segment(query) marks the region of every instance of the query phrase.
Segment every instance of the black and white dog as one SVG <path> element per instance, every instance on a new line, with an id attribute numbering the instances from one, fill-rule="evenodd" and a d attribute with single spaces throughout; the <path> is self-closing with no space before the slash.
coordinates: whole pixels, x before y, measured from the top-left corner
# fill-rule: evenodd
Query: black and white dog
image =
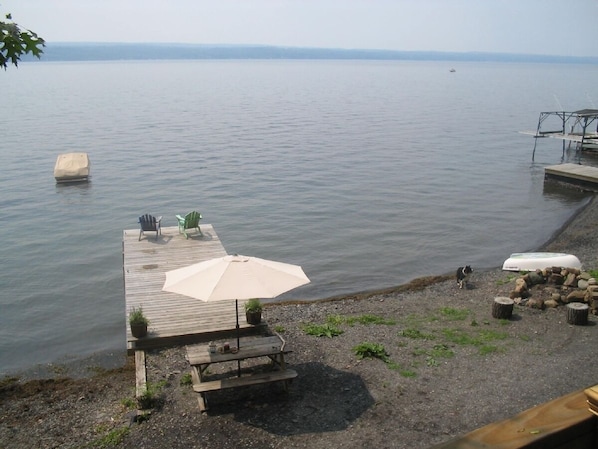
<path id="1" fill-rule="evenodd" d="M 456 280 L 459 287 L 461 289 L 465 286 L 466 288 L 468 279 L 473 270 L 470 265 L 466 265 L 466 266 L 458 268 L 456 274 Z"/>

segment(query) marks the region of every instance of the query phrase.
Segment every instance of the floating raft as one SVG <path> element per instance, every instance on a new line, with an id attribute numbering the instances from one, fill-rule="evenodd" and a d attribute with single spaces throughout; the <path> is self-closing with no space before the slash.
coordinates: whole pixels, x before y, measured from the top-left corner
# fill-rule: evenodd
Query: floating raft
<path id="1" fill-rule="evenodd" d="M 77 152 L 73 153 L 67 153 L 58 155 L 54 170 L 54 175 L 56 182 L 60 183 L 73 182 L 85 182 L 89 180 L 90 172 L 90 163 L 87 153 L 81 152 Z"/>
<path id="2" fill-rule="evenodd" d="M 502 269 L 506 271 L 530 271 L 541 270 L 550 267 L 559 267 L 576 268 L 581 269 L 581 263 L 577 257 L 572 254 L 544 252 L 533 252 L 531 253 L 513 253 L 504 263 Z"/>
<path id="3" fill-rule="evenodd" d="M 550 180 L 564 183 L 578 187 L 584 190 L 596 192 L 598 191 L 598 168 L 594 167 L 571 163 L 562 164 L 545 167 L 545 180 L 551 181 Z"/>

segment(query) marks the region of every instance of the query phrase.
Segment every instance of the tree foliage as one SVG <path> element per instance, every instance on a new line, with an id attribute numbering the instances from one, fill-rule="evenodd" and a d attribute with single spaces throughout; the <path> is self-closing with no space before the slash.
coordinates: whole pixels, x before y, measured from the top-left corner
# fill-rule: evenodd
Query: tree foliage
<path id="1" fill-rule="evenodd" d="M 13 22 L 11 14 L 6 14 L 6 21 L 0 21 L 0 67 L 7 69 L 8 64 L 12 64 L 17 67 L 22 55 L 31 54 L 39 58 L 43 52 L 42 47 L 46 46 L 44 39 L 38 36 L 35 32 L 22 28 L 17 24 Z"/>

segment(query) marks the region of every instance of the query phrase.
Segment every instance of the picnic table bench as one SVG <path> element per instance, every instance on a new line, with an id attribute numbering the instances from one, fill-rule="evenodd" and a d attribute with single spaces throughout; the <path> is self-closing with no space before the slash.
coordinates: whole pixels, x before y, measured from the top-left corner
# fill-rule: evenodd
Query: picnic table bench
<path id="1" fill-rule="evenodd" d="M 272 336 L 244 337 L 240 339 L 239 348 L 235 351 L 231 350 L 224 352 L 210 352 L 210 346 L 205 344 L 190 345 L 186 347 L 187 359 L 191 366 L 191 373 L 193 381 L 193 390 L 198 393 L 199 408 L 202 412 L 207 410 L 207 392 L 252 385 L 275 382 L 283 382 L 286 391 L 288 383 L 297 376 L 297 372 L 286 367 L 283 356 L 291 351 L 279 334 Z M 276 370 L 241 375 L 240 362 L 247 359 L 255 359 L 253 358 L 265 357 L 269 358 L 272 366 Z M 231 370 L 227 377 L 210 381 L 205 371 L 211 364 L 237 361 L 238 370 L 234 375 Z"/>

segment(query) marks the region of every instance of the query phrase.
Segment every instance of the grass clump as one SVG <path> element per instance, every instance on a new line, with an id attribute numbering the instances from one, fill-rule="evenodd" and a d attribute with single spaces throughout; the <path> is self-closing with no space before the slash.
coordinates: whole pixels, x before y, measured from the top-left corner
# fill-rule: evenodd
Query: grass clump
<path id="1" fill-rule="evenodd" d="M 430 353 L 430 356 L 437 358 L 450 358 L 454 357 L 455 353 L 445 344 L 438 344 L 433 347 Z"/>
<path id="2" fill-rule="evenodd" d="M 382 344 L 368 342 L 364 342 L 352 348 L 359 359 L 370 358 L 377 358 L 385 362 L 385 363 L 389 363 L 390 361 L 388 354 Z"/>
<path id="3" fill-rule="evenodd" d="M 387 363 L 388 368 L 398 372 L 402 377 L 409 378 L 414 378 L 418 375 L 415 371 L 408 369 L 404 368 L 403 366 L 395 362 L 391 361 Z"/>
<path id="4" fill-rule="evenodd" d="M 478 341 L 468 333 L 458 329 L 443 329 L 442 332 L 444 336 L 448 341 L 461 346 L 472 345 L 479 345 Z"/>
<path id="5" fill-rule="evenodd" d="M 431 334 L 427 334 L 422 332 L 418 329 L 413 328 L 409 328 L 404 330 L 399 334 L 402 336 L 407 338 L 414 339 L 433 340 L 435 337 Z"/>
<path id="6" fill-rule="evenodd" d="M 348 317 L 344 317 L 340 315 L 332 315 L 328 316 L 326 322 L 333 325 L 339 326 L 345 324 L 352 326 L 356 324 L 367 325 L 395 325 L 397 320 L 390 319 L 383 317 L 371 314 L 364 314 L 364 315 Z"/>
<path id="7" fill-rule="evenodd" d="M 144 410 L 154 408 L 160 403 L 161 399 L 161 394 L 162 388 L 166 385 L 166 381 L 162 381 L 157 383 L 153 383 L 147 382 L 145 390 L 137 399 L 138 405 L 140 409 Z"/>
<path id="8" fill-rule="evenodd" d="M 365 314 L 360 316 L 350 318 L 350 323 L 356 322 L 363 325 L 395 325 L 397 320 L 390 319 L 375 315 L 369 314 Z"/>
<path id="9" fill-rule="evenodd" d="M 105 435 L 91 443 L 91 446 L 104 449 L 107 448 L 116 447 L 121 444 L 124 440 L 125 436 L 129 433 L 129 427 L 120 427 L 109 432 Z"/>
<path id="10" fill-rule="evenodd" d="M 506 278 L 497 280 L 496 283 L 499 286 L 504 285 L 509 283 L 518 277 L 518 275 L 516 274 L 509 274 Z"/>
<path id="11" fill-rule="evenodd" d="M 452 321 L 462 321 L 468 318 L 471 312 L 467 309 L 460 309 L 448 307 L 444 307 L 439 309 L 440 314 L 445 318 Z"/>
<path id="12" fill-rule="evenodd" d="M 480 354 L 483 355 L 499 351 L 498 347 L 494 345 L 490 345 L 490 343 L 508 338 L 506 333 L 496 331 L 488 329 L 482 329 L 477 333 L 473 334 L 457 329 L 443 329 L 442 332 L 444 336 L 448 341 L 461 346 L 473 346 L 478 347 Z"/>
<path id="13" fill-rule="evenodd" d="M 325 336 L 329 338 L 333 338 L 335 336 L 341 335 L 344 331 L 334 325 L 328 323 L 321 325 L 310 323 L 303 326 L 303 329 L 306 334 L 318 337 L 322 337 Z"/>
<path id="14" fill-rule="evenodd" d="M 192 385 L 193 382 L 191 373 L 186 373 L 181 376 L 180 383 L 181 386 L 188 386 Z"/>
<path id="15" fill-rule="evenodd" d="M 137 405 L 137 403 L 134 399 L 130 398 L 126 398 L 121 400 L 121 404 L 127 409 L 135 409 Z"/>
<path id="16" fill-rule="evenodd" d="M 479 354 L 482 355 L 486 355 L 498 352 L 502 352 L 503 350 L 497 346 L 493 345 L 481 345 L 479 348 Z"/>
<path id="17" fill-rule="evenodd" d="M 343 330 L 339 327 L 343 325 L 348 325 L 352 326 L 356 324 L 367 325 L 392 325 L 397 324 L 395 320 L 390 319 L 375 315 L 368 314 L 352 317 L 347 317 L 340 315 L 331 315 L 327 316 L 325 324 L 304 324 L 303 329 L 307 334 L 317 336 L 326 336 L 330 338 L 342 334 Z"/>

